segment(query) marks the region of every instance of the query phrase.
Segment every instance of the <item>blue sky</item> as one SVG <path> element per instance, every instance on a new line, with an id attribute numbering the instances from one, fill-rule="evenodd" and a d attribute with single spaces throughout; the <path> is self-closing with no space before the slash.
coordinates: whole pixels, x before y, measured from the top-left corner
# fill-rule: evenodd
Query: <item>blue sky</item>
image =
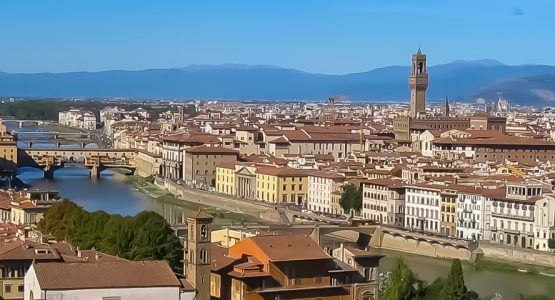
<path id="1" fill-rule="evenodd" d="M 429 64 L 434 65 L 461 59 L 467 60 L 493 58 L 507 64 L 555 64 L 555 41 L 554 24 L 555 0 L 518 1 L 514 0 L 474 0 L 454 1 L 419 0 L 205 0 L 192 1 L 184 0 L 1 0 L 0 8 L 0 72 L 52 72 L 183 67 L 192 64 L 221 64 L 226 63 L 274 65 L 327 74 L 342 74 L 391 65 L 408 65 L 411 53 L 420 46 L 428 55 Z"/>

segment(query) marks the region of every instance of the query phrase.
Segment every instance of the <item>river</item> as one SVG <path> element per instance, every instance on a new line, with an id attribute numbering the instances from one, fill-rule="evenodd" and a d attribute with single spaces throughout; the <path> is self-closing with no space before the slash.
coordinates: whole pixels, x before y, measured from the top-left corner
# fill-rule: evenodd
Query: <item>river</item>
<path id="1" fill-rule="evenodd" d="M 70 199 L 88 211 L 104 210 L 109 213 L 125 215 L 134 215 L 143 210 L 151 210 L 163 215 L 171 224 L 180 221 L 182 210 L 179 206 L 150 198 L 143 194 L 136 191 L 130 186 L 119 180 L 117 175 L 109 170 L 101 172 L 101 179 L 97 181 L 90 180 L 87 169 L 77 168 L 64 168 L 55 172 L 54 180 L 47 180 L 43 178 L 43 171 L 32 168 L 20 168 L 18 178 L 35 188 L 54 189 L 59 191 L 62 197 Z M 518 294 L 533 295 L 541 294 L 555 298 L 555 278 L 523 273 L 481 270 L 477 271 L 470 264 L 464 264 L 464 270 L 466 283 L 469 288 L 476 291 L 483 297 L 492 295 L 496 292 L 500 292 L 505 300 L 519 300 Z M 402 256 L 409 266 L 417 275 L 421 279 L 430 283 L 438 277 L 446 277 L 449 271 L 450 261 L 388 251 L 382 251 L 387 256 L 380 261 L 380 272 L 392 270 L 396 257 Z M 40 127 L 25 128 L 28 130 L 45 130 Z M 54 145 L 47 142 L 42 146 Z"/>
<path id="2" fill-rule="evenodd" d="M 504 300 L 517 300 L 521 298 L 517 295 L 521 293 L 526 296 L 537 295 L 543 295 L 551 297 L 550 299 L 555 299 L 555 278 L 541 275 L 521 273 L 508 271 L 506 272 L 500 271 L 476 270 L 472 265 L 464 263 L 463 268 L 465 278 L 465 282 L 468 288 L 479 293 L 481 297 L 492 296 L 497 292 L 501 294 Z M 387 255 L 380 261 L 380 272 L 384 272 L 392 270 L 398 257 L 401 257 L 416 274 L 419 279 L 424 280 L 429 284 L 439 277 L 447 277 L 452 262 L 446 260 L 403 253 L 383 250 L 379 252 Z"/>

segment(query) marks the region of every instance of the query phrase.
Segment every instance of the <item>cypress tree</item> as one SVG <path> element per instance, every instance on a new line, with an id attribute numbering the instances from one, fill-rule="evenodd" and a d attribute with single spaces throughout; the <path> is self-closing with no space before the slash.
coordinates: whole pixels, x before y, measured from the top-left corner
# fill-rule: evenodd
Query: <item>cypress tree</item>
<path id="1" fill-rule="evenodd" d="M 450 272 L 441 292 L 441 299 L 446 300 L 463 300 L 467 298 L 468 291 L 465 285 L 464 280 L 464 276 L 462 268 L 461 261 L 457 259 L 452 262 Z"/>
<path id="2" fill-rule="evenodd" d="M 381 300 L 396 300 L 413 299 L 416 293 L 415 286 L 417 280 L 414 274 L 408 267 L 403 260 L 399 258 L 397 261 L 393 271 L 392 271 L 387 280 L 385 289 L 384 289 L 379 298 Z"/>

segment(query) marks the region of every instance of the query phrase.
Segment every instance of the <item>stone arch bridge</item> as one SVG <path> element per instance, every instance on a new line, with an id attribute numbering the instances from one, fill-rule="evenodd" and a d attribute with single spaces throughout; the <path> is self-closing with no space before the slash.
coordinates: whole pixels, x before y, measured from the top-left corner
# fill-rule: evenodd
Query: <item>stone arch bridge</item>
<path id="1" fill-rule="evenodd" d="M 54 172 L 58 169 L 68 166 L 81 166 L 90 169 L 91 178 L 95 179 L 99 178 L 101 170 L 112 168 L 122 168 L 135 171 L 135 162 L 136 150 L 124 149 L 118 149 L 86 148 L 75 149 L 69 148 L 65 149 L 57 148 L 28 148 L 24 149 L 18 149 L 18 167 L 33 167 L 45 170 L 45 178 L 53 178 Z"/>

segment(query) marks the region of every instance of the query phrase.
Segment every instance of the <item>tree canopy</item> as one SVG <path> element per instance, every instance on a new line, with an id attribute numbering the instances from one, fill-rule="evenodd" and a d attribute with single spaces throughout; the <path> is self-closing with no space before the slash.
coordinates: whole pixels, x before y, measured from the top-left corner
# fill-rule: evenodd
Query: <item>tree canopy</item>
<path id="1" fill-rule="evenodd" d="M 345 213 L 349 213 L 351 210 L 360 211 L 362 208 L 362 188 L 357 188 L 354 184 L 350 184 L 345 186 L 344 191 L 340 199 L 339 204 L 343 209 Z"/>
<path id="2" fill-rule="evenodd" d="M 464 276 L 462 268 L 461 261 L 457 259 L 453 261 L 451 267 L 450 272 L 444 285 L 441 291 L 441 299 L 450 300 L 463 300 L 467 298 L 468 289 L 465 285 L 464 280 Z"/>
<path id="3" fill-rule="evenodd" d="M 99 251 L 131 260 L 147 260 L 160 259 L 167 260 L 176 272 L 182 272 L 182 265 L 180 261 L 183 257 L 183 251 L 181 243 L 168 223 L 157 213 L 144 211 L 133 217 L 123 217 L 119 215 L 112 215 L 102 211 L 90 213 L 68 200 L 63 200 L 47 210 L 44 217 L 39 223 L 39 228 L 43 233 L 52 235 L 58 240 L 66 240 L 76 246 L 86 249 L 94 248 Z"/>
<path id="4" fill-rule="evenodd" d="M 419 295 L 421 292 L 419 280 L 402 259 L 398 259 L 393 270 L 389 276 L 381 293 L 379 299 L 382 300 L 399 300 L 420 299 Z"/>

